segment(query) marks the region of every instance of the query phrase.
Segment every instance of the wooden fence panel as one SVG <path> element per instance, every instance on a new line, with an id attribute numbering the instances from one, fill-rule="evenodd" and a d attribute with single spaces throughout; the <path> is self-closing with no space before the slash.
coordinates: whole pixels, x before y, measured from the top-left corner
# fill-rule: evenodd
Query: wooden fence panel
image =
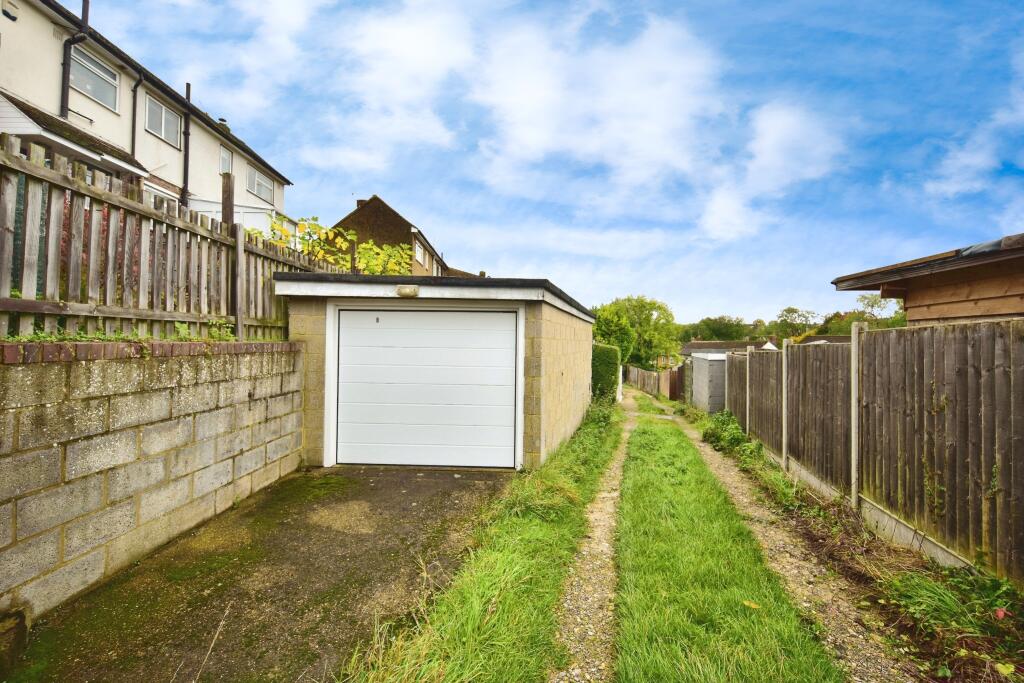
<path id="1" fill-rule="evenodd" d="M 659 373 L 645 370 L 632 366 L 626 365 L 626 383 L 636 387 L 648 394 L 654 395 L 658 395 L 660 387 L 660 378 Z"/>
<path id="2" fill-rule="evenodd" d="M 861 358 L 865 371 L 860 401 L 862 484 L 863 495 L 967 558 L 979 558 L 1001 574 L 1024 578 L 1024 321 L 1016 320 L 872 331 L 864 335 Z"/>
<path id="3" fill-rule="evenodd" d="M 236 282 L 236 231 L 176 203 L 142 193 L 137 185 L 74 161 L 34 143 L 25 145 L 15 136 L 0 136 L 0 337 L 45 332 L 135 333 L 155 337 L 173 337 L 183 323 L 193 335 L 208 335 L 211 324 L 219 321 L 234 322 L 239 297 L 232 289 Z M 273 295 L 272 275 L 279 271 L 338 271 L 301 253 L 247 234 L 242 252 L 247 281 L 241 303 L 245 339 L 282 339 L 286 336 L 287 312 L 283 301 Z"/>
<path id="4" fill-rule="evenodd" d="M 850 485 L 850 344 L 814 344 L 809 345 L 792 345 L 788 347 L 787 427 L 789 456 L 820 479 L 845 492 Z"/>
<path id="5" fill-rule="evenodd" d="M 736 417 L 743 429 L 747 429 L 746 418 L 746 405 L 747 383 L 746 371 L 748 359 L 746 353 L 728 353 L 726 360 L 726 409 Z"/>
<path id="6" fill-rule="evenodd" d="M 750 364 L 750 433 L 758 438 L 770 449 L 776 453 L 781 453 L 782 439 L 782 356 L 780 351 L 754 351 L 748 360 Z"/>

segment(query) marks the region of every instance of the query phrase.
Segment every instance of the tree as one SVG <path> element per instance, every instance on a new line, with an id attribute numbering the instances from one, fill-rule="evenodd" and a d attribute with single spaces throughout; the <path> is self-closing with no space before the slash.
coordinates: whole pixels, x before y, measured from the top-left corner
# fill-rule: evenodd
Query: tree
<path id="1" fill-rule="evenodd" d="M 356 265 L 359 273 L 379 275 L 402 275 L 411 273 L 412 247 L 408 244 L 378 246 L 371 240 L 358 244 L 356 251 Z"/>
<path id="2" fill-rule="evenodd" d="M 624 315 L 619 312 L 611 310 L 606 307 L 599 307 L 595 313 L 594 336 L 595 341 L 617 347 L 620 351 L 620 358 L 625 362 L 631 355 L 638 335 Z"/>
<path id="3" fill-rule="evenodd" d="M 812 311 L 789 306 L 781 310 L 776 319 L 769 324 L 768 328 L 771 333 L 783 338 L 793 337 L 804 333 L 816 325 L 818 315 Z"/>
<path id="4" fill-rule="evenodd" d="M 612 315 L 624 318 L 637 336 L 629 358 L 630 363 L 649 369 L 655 368 L 660 358 L 666 358 L 671 362 L 678 358 L 679 350 L 678 332 L 672 312 L 667 305 L 659 301 L 640 296 L 632 296 L 615 300 L 596 309 L 594 314 Z"/>
<path id="5" fill-rule="evenodd" d="M 280 216 L 272 216 L 270 235 L 267 241 L 276 245 L 291 248 L 346 271 L 352 271 L 352 246 L 357 240 L 356 232 L 335 227 L 330 229 L 320 225 L 316 217 L 299 219 L 294 234 Z M 358 244 L 355 251 L 355 265 L 360 273 L 375 275 L 411 275 L 412 250 L 410 245 L 377 245 L 371 240 Z M 264 234 L 258 231 L 252 231 L 263 238 Z"/>
<path id="6" fill-rule="evenodd" d="M 742 318 L 724 315 L 713 317 L 706 317 L 691 325 L 685 325 L 681 335 L 681 341 L 689 341 L 694 339 L 705 340 L 742 340 L 748 338 L 750 331 L 750 327 Z"/>

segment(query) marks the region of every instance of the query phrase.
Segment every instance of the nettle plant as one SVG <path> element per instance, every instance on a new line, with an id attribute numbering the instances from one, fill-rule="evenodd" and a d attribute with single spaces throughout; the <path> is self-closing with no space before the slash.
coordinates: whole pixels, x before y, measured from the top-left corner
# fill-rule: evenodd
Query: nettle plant
<path id="1" fill-rule="evenodd" d="M 269 237 L 259 231 L 253 231 L 273 244 L 294 249 L 347 271 L 353 271 L 353 254 L 352 246 L 355 242 L 355 271 L 366 274 L 403 275 L 411 274 L 412 250 L 410 244 L 394 245 L 377 245 L 371 240 L 359 243 L 355 232 L 336 227 L 327 228 L 320 224 L 317 217 L 303 218 L 298 221 L 294 233 L 280 217 L 272 217 Z"/>

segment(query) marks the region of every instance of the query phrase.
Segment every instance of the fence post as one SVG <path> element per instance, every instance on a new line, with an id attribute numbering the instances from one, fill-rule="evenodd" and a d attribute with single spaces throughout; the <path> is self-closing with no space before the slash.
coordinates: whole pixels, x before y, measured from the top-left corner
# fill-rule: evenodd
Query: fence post
<path id="1" fill-rule="evenodd" d="M 245 234 L 241 224 L 234 224 L 234 176 L 230 173 L 222 173 L 222 191 L 221 224 L 231 227 L 235 242 L 235 275 L 232 285 L 234 302 L 233 311 L 235 318 L 235 337 L 240 341 L 244 340 L 245 284 Z"/>
<path id="2" fill-rule="evenodd" d="M 867 328 L 867 324 L 862 322 L 853 323 L 851 334 L 851 374 L 850 378 L 851 396 L 851 452 L 850 463 L 851 469 L 850 476 L 851 488 L 850 495 L 852 508 L 857 511 L 860 507 L 859 484 L 859 373 L 859 366 L 861 335 Z"/>
<path id="3" fill-rule="evenodd" d="M 781 385 L 782 397 L 781 401 L 782 405 L 781 416 L 782 424 L 781 428 L 782 434 L 782 451 L 783 469 L 788 472 L 789 468 L 788 443 L 788 353 L 791 339 L 785 338 L 782 344 L 782 376 Z"/>
<path id="4" fill-rule="evenodd" d="M 729 367 L 731 352 L 726 351 L 724 389 L 724 409 L 730 412 L 729 391 Z"/>
<path id="5" fill-rule="evenodd" d="M 754 346 L 747 346 L 746 349 L 745 382 L 746 386 L 745 399 L 745 411 L 746 415 L 745 428 L 745 432 L 749 437 L 750 431 L 751 394 L 750 385 L 750 379 L 752 359 Z"/>

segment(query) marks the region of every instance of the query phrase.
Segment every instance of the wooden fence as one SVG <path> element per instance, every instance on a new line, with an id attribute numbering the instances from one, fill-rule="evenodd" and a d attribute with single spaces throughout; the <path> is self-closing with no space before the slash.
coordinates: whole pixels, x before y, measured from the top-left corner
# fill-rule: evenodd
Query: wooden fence
<path id="1" fill-rule="evenodd" d="M 272 272 L 330 270 L 307 256 L 246 233 L 241 226 L 222 223 L 142 191 L 140 184 L 114 177 L 33 143 L 24 146 L 16 136 L 0 136 L 0 337 L 44 333 L 121 333 L 172 338 L 183 323 L 195 337 L 208 334 L 211 324 L 226 324 L 249 339 L 283 339 L 288 318 L 283 301 L 272 294 Z"/>
<path id="2" fill-rule="evenodd" d="M 752 393 L 749 410 L 750 433 L 755 434 L 771 449 L 776 452 L 782 451 L 782 352 L 774 351 L 754 351 L 748 354 L 747 361 L 750 365 L 750 388 L 757 387 L 757 394 Z"/>
<path id="3" fill-rule="evenodd" d="M 944 542 L 967 558 L 981 557 L 1001 573 L 1024 577 L 1024 320 L 872 331 L 864 335 L 860 351 L 862 373 L 859 408 L 862 492 L 868 498 Z"/>
<path id="4" fill-rule="evenodd" d="M 847 491 L 850 485 L 851 420 L 850 359 L 851 345 L 832 344 L 788 345 L 787 350 L 787 455 L 822 480 L 842 491 Z M 782 452 L 780 446 L 770 446 L 778 453 Z"/>
<path id="5" fill-rule="evenodd" d="M 688 403 L 692 402 L 692 361 L 688 358 L 684 358 L 683 362 L 677 367 L 668 371 L 669 375 L 669 390 L 668 397 L 672 400 Z"/>
<path id="6" fill-rule="evenodd" d="M 864 500 L 965 559 L 979 562 L 1000 574 L 1024 580 L 1024 319 L 860 332 L 854 344 L 786 345 L 783 351 L 728 355 L 727 407 L 745 424 L 748 391 L 750 431 L 788 464 L 795 463 L 821 481 L 850 496 L 855 506 Z M 781 408 L 784 372 L 786 396 L 785 422 Z M 854 435 L 852 404 L 856 406 L 857 427 Z M 856 385 L 850 366 L 856 361 Z M 783 449 L 781 433 L 788 435 Z"/>
<path id="7" fill-rule="evenodd" d="M 736 417 L 743 429 L 747 430 L 746 400 L 747 388 L 747 354 L 728 353 L 726 363 L 726 409 Z"/>
<path id="8" fill-rule="evenodd" d="M 659 373 L 652 371 L 644 370 L 627 364 L 626 369 L 626 383 L 635 386 L 643 391 L 652 395 L 658 395 L 660 392 L 660 380 Z"/>

